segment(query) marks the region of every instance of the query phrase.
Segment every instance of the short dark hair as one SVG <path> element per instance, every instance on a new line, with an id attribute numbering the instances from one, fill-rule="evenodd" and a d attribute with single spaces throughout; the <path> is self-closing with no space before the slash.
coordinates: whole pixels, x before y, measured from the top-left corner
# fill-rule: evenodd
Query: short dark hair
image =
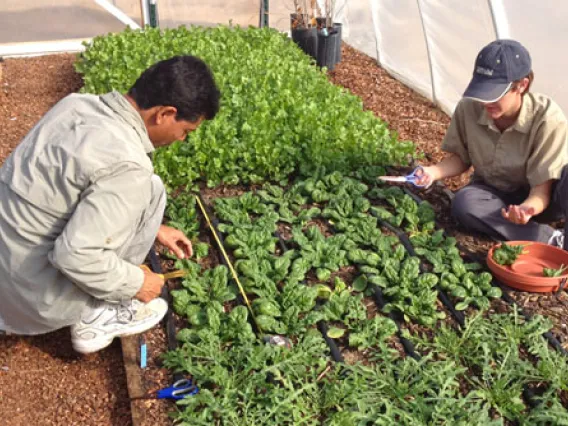
<path id="1" fill-rule="evenodd" d="M 528 75 L 520 79 L 513 82 L 514 87 L 518 86 L 518 85 L 522 79 L 523 80 L 524 78 L 528 78 L 529 82 L 525 91 L 522 95 L 524 96 L 525 94 L 529 92 L 531 87 L 534 80 L 534 74 L 533 70 L 531 70 Z"/>
<path id="2" fill-rule="evenodd" d="M 176 56 L 156 63 L 144 71 L 130 89 L 128 93 L 135 101 L 139 108 L 148 109 L 157 106 L 174 106 L 177 110 L 176 120 L 198 121 L 201 116 L 208 120 L 214 118 L 218 111 L 220 94 L 211 71 L 205 62 L 194 56 L 186 55 L 184 56 Z"/>

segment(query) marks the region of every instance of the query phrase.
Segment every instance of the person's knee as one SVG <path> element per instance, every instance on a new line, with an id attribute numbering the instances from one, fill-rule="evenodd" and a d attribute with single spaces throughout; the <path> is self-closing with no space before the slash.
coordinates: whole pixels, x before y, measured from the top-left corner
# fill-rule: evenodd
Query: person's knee
<path id="1" fill-rule="evenodd" d="M 477 217 L 480 203 L 480 200 L 475 195 L 475 191 L 467 187 L 465 187 L 457 192 L 452 203 L 451 210 L 452 216 L 466 226 L 472 217 Z"/>

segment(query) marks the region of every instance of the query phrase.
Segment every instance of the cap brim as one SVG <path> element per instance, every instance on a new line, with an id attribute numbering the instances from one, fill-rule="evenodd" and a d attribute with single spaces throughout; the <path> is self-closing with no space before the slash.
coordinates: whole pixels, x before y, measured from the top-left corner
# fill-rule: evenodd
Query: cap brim
<path id="1" fill-rule="evenodd" d="M 509 90 L 512 84 L 513 83 L 497 83 L 488 79 L 481 79 L 474 77 L 464 92 L 463 97 L 470 98 L 480 102 L 486 103 L 495 102 L 502 98 Z"/>

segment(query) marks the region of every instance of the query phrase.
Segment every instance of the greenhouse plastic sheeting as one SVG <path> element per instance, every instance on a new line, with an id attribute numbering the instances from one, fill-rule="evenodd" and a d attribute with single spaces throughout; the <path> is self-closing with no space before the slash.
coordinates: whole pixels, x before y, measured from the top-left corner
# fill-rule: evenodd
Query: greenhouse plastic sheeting
<path id="1" fill-rule="evenodd" d="M 563 48 L 568 40 L 568 1 L 562 0 L 540 1 L 536 7 L 534 0 L 471 0 L 467 1 L 417 0 L 335 0 L 335 21 L 343 24 L 343 41 L 378 60 L 385 69 L 406 84 L 434 101 L 450 114 L 453 110 L 471 77 L 476 53 L 486 44 L 496 38 L 513 38 L 522 42 L 531 52 L 536 77 L 532 90 L 550 95 L 568 114 L 568 88 L 564 81 L 568 60 Z M 124 25 L 92 0 L 5 0 L 0 3 L 0 44 L 88 37 L 124 29 Z M 157 0 L 160 22 L 162 27 L 175 27 L 181 24 L 214 25 L 218 24 L 259 25 L 261 0 Z M 290 13 L 294 12 L 294 0 L 269 0 L 269 25 L 287 33 L 290 29 Z M 136 22 L 140 22 L 140 0 L 108 0 Z"/>
<path id="2" fill-rule="evenodd" d="M 490 11 L 485 0 L 470 0 L 466 2 L 452 2 L 452 8 L 437 1 L 414 1 L 421 17 L 422 37 L 412 38 L 417 41 L 409 45 L 420 45 L 421 39 L 427 48 L 426 65 L 431 67 L 432 74 L 427 73 L 431 78 L 431 93 L 429 97 L 442 106 L 447 110 L 451 110 L 459 100 L 472 73 L 474 61 L 480 47 L 495 39 L 495 35 Z M 387 44 L 386 49 L 391 48 Z"/>
<path id="3" fill-rule="evenodd" d="M 258 0 L 183 0 L 158 0 L 160 26 L 165 27 L 176 27 L 182 24 L 193 24 L 207 26 L 222 24 L 229 24 L 231 20 L 233 25 L 249 26 L 250 25 L 259 26 L 260 1 Z"/>
<path id="4" fill-rule="evenodd" d="M 419 11 L 416 0 L 383 0 L 374 3 L 373 16 L 375 23 L 375 31 L 377 42 L 378 58 L 385 68 L 406 84 L 411 86 L 424 95 L 429 96 L 432 90 L 428 55 Z"/>
<path id="5" fill-rule="evenodd" d="M 92 0 L 1 0 L 0 5 L 0 44 L 24 42 L 37 42 L 83 38 L 89 38 L 99 35 L 123 30 L 125 25 Z M 140 24 L 141 9 L 139 0 L 110 0 L 109 3 L 119 8 L 138 24 Z"/>
<path id="6" fill-rule="evenodd" d="M 535 75 L 533 90 L 549 95 L 562 107 L 564 114 L 568 116 L 568 88 L 567 82 L 568 59 L 566 48 L 568 41 L 568 2 L 564 0 L 552 0 L 535 2 L 534 0 L 505 0 L 503 2 L 511 38 L 517 39 L 526 46 L 532 56 Z"/>
<path id="7" fill-rule="evenodd" d="M 445 2 L 432 0 L 369 0 L 372 5 L 377 41 L 377 52 L 374 56 L 390 71 L 411 87 L 433 99 L 447 112 L 451 113 L 470 79 L 476 54 L 486 44 L 498 37 L 517 39 L 527 47 L 533 58 L 533 67 L 536 76 L 532 90 L 549 95 L 561 106 L 564 112 L 568 115 L 568 88 L 564 82 L 564 75 L 568 65 L 568 57 L 562 48 L 568 40 L 568 2 L 559 0 L 539 2 L 537 7 L 533 0 L 478 0 Z M 351 20 L 351 26 L 357 25 Z"/>

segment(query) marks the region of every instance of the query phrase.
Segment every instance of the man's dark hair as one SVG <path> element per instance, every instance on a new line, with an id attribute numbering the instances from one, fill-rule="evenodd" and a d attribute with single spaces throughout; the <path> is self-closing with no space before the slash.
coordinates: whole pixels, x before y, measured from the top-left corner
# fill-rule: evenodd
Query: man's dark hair
<path id="1" fill-rule="evenodd" d="M 176 119 L 195 122 L 202 116 L 209 121 L 218 113 L 220 93 L 215 83 L 213 75 L 207 64 L 197 57 L 186 55 L 188 56 L 177 56 L 156 63 L 144 71 L 130 89 L 128 93 L 135 101 L 139 108 L 148 109 L 157 106 L 174 106 L 177 110 Z"/>

